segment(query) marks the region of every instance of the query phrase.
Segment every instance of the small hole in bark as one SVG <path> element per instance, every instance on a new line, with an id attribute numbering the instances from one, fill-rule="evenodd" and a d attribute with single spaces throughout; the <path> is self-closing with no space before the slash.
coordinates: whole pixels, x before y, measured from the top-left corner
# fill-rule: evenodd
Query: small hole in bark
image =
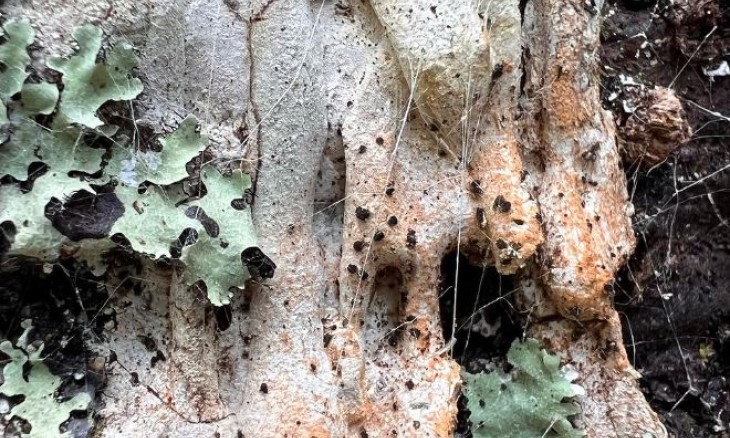
<path id="1" fill-rule="evenodd" d="M 471 373 L 483 370 L 486 362 L 506 354 L 513 340 L 521 335 L 520 325 L 512 305 L 514 284 L 513 277 L 500 275 L 494 267 L 472 266 L 464 255 L 458 255 L 459 272 L 457 281 L 456 273 L 457 253 L 452 251 L 442 259 L 441 270 L 440 316 L 445 343 L 451 339 L 454 314 L 454 292 L 457 291 L 456 301 L 456 343 L 453 350 L 455 360 Z"/>

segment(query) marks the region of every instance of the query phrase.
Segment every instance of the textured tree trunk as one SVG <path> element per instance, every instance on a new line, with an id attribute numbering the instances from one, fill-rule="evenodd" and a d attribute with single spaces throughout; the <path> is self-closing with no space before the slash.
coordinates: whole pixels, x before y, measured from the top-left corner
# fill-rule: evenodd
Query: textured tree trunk
<path id="1" fill-rule="evenodd" d="M 383 437 L 388 436 L 448 437 L 454 432 L 461 378 L 458 364 L 449 356 L 450 340 L 443 337 L 439 315 L 439 271 L 443 255 L 458 249 L 478 265 L 492 264 L 503 274 L 516 274 L 521 282 L 517 303 L 531 315 L 527 331 L 577 369 L 585 393 L 579 422 L 591 437 L 664 437 L 666 432 L 642 396 L 623 347 L 620 323 L 606 288 L 633 250 L 632 214 L 617 148 L 613 118 L 599 104 L 597 59 L 601 1 L 565 0 L 434 1 L 178 0 L 159 1 L 15 0 L 2 5 L 7 16 L 29 16 L 45 51 L 68 46 L 72 26 L 88 22 L 99 24 L 112 39 L 126 38 L 138 49 L 145 91 L 133 109 L 136 122 L 161 131 L 191 113 L 198 117 L 220 157 L 242 159 L 256 180 L 253 215 L 262 248 L 278 266 L 274 279 L 252 283 L 230 305 L 230 326 L 222 330 L 203 294 L 148 266 L 143 274 L 145 289 L 141 295 L 113 295 L 118 325 L 93 347 L 104 354 L 115 353 L 97 422 L 97 436 Z M 152 351 L 138 340 L 140 335 L 155 341 Z"/>

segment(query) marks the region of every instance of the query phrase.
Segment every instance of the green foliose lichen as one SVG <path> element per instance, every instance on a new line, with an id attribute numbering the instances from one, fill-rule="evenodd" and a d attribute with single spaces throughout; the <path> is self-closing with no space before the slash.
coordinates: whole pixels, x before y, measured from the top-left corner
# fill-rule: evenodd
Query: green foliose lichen
<path id="1" fill-rule="evenodd" d="M 507 355 L 508 362 L 514 367 L 509 374 L 503 375 L 497 371 L 477 374 L 464 373 L 465 393 L 468 400 L 467 407 L 470 412 L 471 431 L 475 438 L 534 438 L 545 437 L 578 438 L 584 435 L 582 431 L 574 428 L 568 418 L 580 412 L 578 406 L 566 400 L 577 395 L 580 388 L 570 382 L 560 370 L 560 358 L 540 349 L 538 341 L 533 339 L 527 339 L 523 342 L 517 340 L 513 343 Z"/>
<path id="2" fill-rule="evenodd" d="M 216 305 L 228 304 L 232 290 L 242 287 L 249 274 L 241 259 L 241 252 L 257 245 L 248 205 L 232 208 L 232 201 L 241 199 L 251 183 L 239 170 L 223 176 L 210 162 L 201 166 L 190 176 L 187 165 L 205 150 L 208 139 L 200 133 L 195 117 L 184 118 L 176 130 L 157 139 L 158 145 L 134 143 L 101 120 L 97 111 L 107 102 L 134 99 L 142 90 L 142 82 L 132 74 L 139 63 L 130 45 L 121 43 L 111 47 L 104 60 L 98 61 L 103 32 L 89 24 L 73 32 L 80 49 L 68 59 L 52 58 L 46 65 L 62 73 L 63 91 L 56 84 L 40 81 L 28 82 L 29 48 L 35 35 L 29 23 L 22 20 L 5 23 L 6 40 L 0 47 L 0 63 L 6 67 L 0 75 L 0 119 L 10 137 L 0 147 L 0 176 L 10 182 L 0 185 L 0 219 L 11 253 L 53 260 L 62 245 L 86 246 L 93 239 L 110 239 L 114 234 L 124 237 L 132 249 L 151 258 L 178 258 L 185 266 L 182 276 L 189 285 L 202 279 L 206 284 L 210 301 Z M 51 219 L 73 217 L 76 212 L 66 201 L 80 193 L 86 193 L 91 200 L 112 196 L 118 199 L 117 217 L 108 212 L 94 210 L 101 220 L 109 221 L 93 233 L 69 233 L 68 228 L 59 228 Z M 206 189 L 192 194 L 186 193 L 186 187 L 199 178 Z M 89 138 L 108 137 L 107 147 L 91 147 Z M 79 217 L 102 205 L 114 205 L 95 201 Z M 37 121 L 39 114 L 47 118 L 43 125 Z M 194 236 L 185 242 L 180 242 L 181 235 Z M 77 254 L 95 253 L 81 250 Z"/>
<path id="3" fill-rule="evenodd" d="M 8 397 L 22 396 L 22 401 L 12 407 L 9 413 L 10 417 L 18 417 L 28 422 L 31 427 L 30 432 L 21 434 L 31 438 L 51 438 L 70 437 L 71 433 L 60 433 L 60 425 L 68 419 L 73 411 L 86 411 L 91 401 L 89 394 L 85 393 L 79 393 L 66 400 L 59 400 L 56 394 L 61 387 L 62 379 L 52 373 L 43 362 L 41 355 L 43 349 L 42 345 L 36 349 L 30 348 L 23 342 L 30 328 L 28 327 L 15 348 L 9 341 L 0 342 L 0 351 L 9 357 L 9 361 L 5 365 L 2 371 L 3 377 L 3 382 L 0 386 L 0 393 Z"/>

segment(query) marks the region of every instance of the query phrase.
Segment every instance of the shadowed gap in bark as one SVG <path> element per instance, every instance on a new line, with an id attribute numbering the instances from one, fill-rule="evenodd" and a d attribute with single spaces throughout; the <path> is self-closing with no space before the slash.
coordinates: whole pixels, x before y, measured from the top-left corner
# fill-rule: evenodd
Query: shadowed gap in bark
<path id="1" fill-rule="evenodd" d="M 512 276 L 502 276 L 491 266 L 483 267 L 472 265 L 465 256 L 454 251 L 444 257 L 441 264 L 440 313 L 444 339 L 448 340 L 452 338 L 452 327 L 454 316 L 456 317 L 456 341 L 453 348 L 453 358 L 470 372 L 477 372 L 483 370 L 485 364 L 495 358 L 505 355 L 513 340 L 522 335 L 522 330 L 516 313 L 512 305 L 514 284 Z M 456 291 L 456 315 L 454 315 L 454 301 Z M 457 256 L 458 258 L 458 279 L 457 276 Z"/>
<path id="2" fill-rule="evenodd" d="M 514 282 L 512 276 L 500 275 L 494 266 L 481 267 L 469 263 L 468 257 L 453 251 L 443 257 L 441 265 L 441 282 L 439 294 L 440 317 L 445 341 L 451 339 L 453 322 L 456 315 L 456 341 L 453 347 L 453 358 L 467 371 L 473 373 L 484 371 L 486 365 L 496 360 L 502 365 L 507 352 L 513 340 L 522 335 L 522 329 L 513 304 Z M 466 438 L 472 436 L 469 420 L 470 413 L 466 407 L 466 400 L 462 394 L 457 402 L 458 410 L 455 436 Z M 456 294 L 456 314 L 454 315 L 454 304 Z"/>

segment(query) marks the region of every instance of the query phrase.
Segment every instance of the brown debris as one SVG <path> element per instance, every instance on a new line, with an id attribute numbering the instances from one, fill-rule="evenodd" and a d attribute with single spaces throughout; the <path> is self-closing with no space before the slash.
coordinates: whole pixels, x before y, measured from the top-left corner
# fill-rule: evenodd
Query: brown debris
<path id="1" fill-rule="evenodd" d="M 690 140 L 692 132 L 682 105 L 673 90 L 658 86 L 650 90 L 641 89 L 634 92 L 635 96 L 631 103 L 636 108 L 627 119 L 625 125 L 618 128 L 621 151 L 624 159 L 630 163 L 639 163 L 650 166 L 663 162 L 676 150 Z"/>

